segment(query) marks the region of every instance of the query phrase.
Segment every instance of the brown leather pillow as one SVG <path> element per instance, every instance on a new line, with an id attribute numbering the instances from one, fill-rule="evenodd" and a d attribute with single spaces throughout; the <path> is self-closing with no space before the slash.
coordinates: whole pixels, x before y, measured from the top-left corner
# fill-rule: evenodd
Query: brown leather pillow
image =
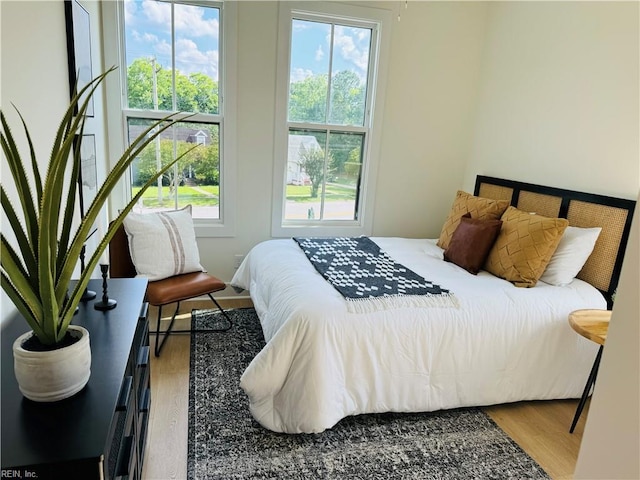
<path id="1" fill-rule="evenodd" d="M 473 219 L 488 220 L 499 219 L 509 205 L 509 201 L 503 200 L 496 200 L 474 196 L 466 192 L 458 190 L 449 214 L 443 226 L 438 240 L 437 245 L 445 250 L 449 247 L 449 242 L 459 223 L 462 216 L 469 213 Z"/>
<path id="2" fill-rule="evenodd" d="M 494 275 L 512 282 L 516 287 L 534 287 L 543 273 L 557 247 L 568 224 L 567 219 L 557 218 L 551 218 L 522 211 L 513 207 L 509 207 L 502 216 L 503 226 L 487 258 L 484 268 Z"/>
<path id="3" fill-rule="evenodd" d="M 482 267 L 500 231 L 502 224 L 502 220 L 482 220 L 470 218 L 472 214 L 468 213 L 461 217 L 460 222 L 453 234 L 449 243 L 449 247 L 444 253 L 444 259 L 457 265 L 471 273 L 476 275 Z"/>

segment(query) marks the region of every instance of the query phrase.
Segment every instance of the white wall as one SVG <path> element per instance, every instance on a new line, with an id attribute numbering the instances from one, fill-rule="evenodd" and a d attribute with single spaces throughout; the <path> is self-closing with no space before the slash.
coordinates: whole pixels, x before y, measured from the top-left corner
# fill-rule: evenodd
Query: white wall
<path id="1" fill-rule="evenodd" d="M 236 236 L 231 238 L 205 238 L 198 241 L 202 263 L 211 272 L 226 281 L 230 281 L 233 274 L 233 254 L 246 254 L 252 246 L 270 236 L 271 220 L 271 190 L 273 170 L 276 47 L 278 9 L 276 2 L 238 2 L 238 9 L 237 98 L 237 174 Z"/>
<path id="2" fill-rule="evenodd" d="M 457 188 L 472 189 L 475 175 L 485 174 L 636 199 L 639 188 L 638 3 L 630 2 L 411 2 L 405 11 L 402 2 L 370 2 L 378 7 L 402 12 L 401 22 L 393 24 L 391 57 L 374 222 L 375 235 L 436 236 Z M 236 238 L 199 240 L 203 265 L 227 281 L 233 275 L 233 253 L 246 253 L 255 243 L 270 237 L 271 194 L 268 187 L 272 181 L 277 4 L 273 2 L 239 2 L 238 85 L 238 211 Z M 1 2 L 0 106 L 14 126 L 16 118 L 10 107 L 10 101 L 19 107 L 33 131 L 37 152 L 46 159 L 54 131 L 69 99 L 63 2 Z M 579 477 L 610 478 L 617 472 L 637 476 L 638 404 L 638 361 L 638 222 L 636 217 L 636 234 L 624 271 L 609 338 L 585 433 L 577 473 Z M 1 319 L 14 309 L 2 294 Z M 94 19 L 98 16 L 97 4 L 85 1 Z M 2 162 L 3 187 L 12 188 L 6 180 L 6 160 Z M 93 60 L 100 67 L 100 57 Z"/>
<path id="3" fill-rule="evenodd" d="M 24 117 L 34 144 L 43 180 L 56 131 L 69 104 L 69 88 L 64 5 L 62 1 L 0 1 L 1 19 L 1 78 L 0 105 L 19 144 L 23 158 L 29 164 L 28 145 L 24 136 L 19 118 L 12 104 L 18 108 Z M 102 90 L 98 90 L 94 95 L 94 117 L 86 119 L 85 134 L 94 134 L 96 142 L 98 179 L 106 177 L 106 161 L 104 119 L 104 100 Z M 93 74 L 97 75 L 103 70 L 101 52 L 100 11 L 98 2 L 87 0 L 82 2 L 91 17 L 92 54 Z M 6 158 L 2 154 L 2 184 L 12 198 L 16 191 L 10 178 Z M 16 309 L 2 289 L 0 309 L 0 322 Z M 87 244 L 88 250 L 95 248 L 95 235 Z M 106 228 L 106 212 L 104 217 L 97 222 Z M 3 233 L 12 239 L 11 233 L 4 228 Z M 12 203 L 19 208 L 17 199 Z M 6 220 L 3 215 L 3 228 Z"/>
<path id="4" fill-rule="evenodd" d="M 485 35 L 487 5 L 482 2 L 409 2 L 407 10 L 401 2 L 394 2 L 389 6 L 395 12 L 400 4 L 401 21 L 394 24 L 379 172 L 375 206 L 374 234 L 380 236 L 437 237 L 465 172 L 480 72 Z"/>
<path id="5" fill-rule="evenodd" d="M 477 112 L 464 185 L 471 190 L 476 175 L 481 174 L 635 199 L 640 187 L 639 90 L 639 6 L 637 2 L 496 2 L 490 4 Z M 639 478 L 640 424 L 639 412 L 640 398 L 640 307 L 638 241 L 639 220 L 637 209 L 632 237 L 625 260 L 609 334 L 584 433 L 575 478 Z"/>
<path id="6" fill-rule="evenodd" d="M 486 4 L 471 2 L 410 2 L 407 10 L 403 9 L 400 23 L 394 20 L 391 33 L 390 69 L 388 73 L 384 122 L 372 234 L 421 237 L 437 236 L 449 207 L 441 202 L 443 197 L 451 201 L 464 176 L 475 101 L 484 35 Z M 212 273 L 227 281 L 232 278 L 234 254 L 246 254 L 252 246 L 271 237 L 274 123 L 278 2 L 243 1 L 238 3 L 238 148 L 238 183 L 236 236 L 232 238 L 201 238 L 198 242 L 203 264 Z M 398 11 L 399 2 L 355 2 L 361 4 Z"/>
<path id="7" fill-rule="evenodd" d="M 1 17 L 0 43 L 2 47 L 0 58 L 0 106 L 28 161 L 28 146 L 22 131 L 21 124 L 12 104 L 20 110 L 29 128 L 42 170 L 46 168 L 53 139 L 61 117 L 68 105 L 69 97 L 64 9 L 62 2 L 4 2 L 0 3 Z M 2 153 L 1 173 L 3 186 L 13 197 L 15 190 L 4 155 Z M 16 310 L 15 308 L 2 289 L 0 320 Z M 6 221 L 3 214 L 2 231 L 7 236 Z"/>
<path id="8" fill-rule="evenodd" d="M 640 277 L 640 207 L 635 212 L 633 227 L 623 266 L 620 285 L 618 290 L 596 384 L 594 388 L 574 478 L 579 479 L 640 479 L 640 297 L 639 293 Z"/>
<path id="9" fill-rule="evenodd" d="M 638 2 L 492 2 L 489 8 L 488 35 L 482 64 L 483 72 L 470 157 L 465 176 L 465 187 L 472 188 L 475 175 L 481 174 L 635 199 L 638 191 L 639 159 L 639 75 Z"/>

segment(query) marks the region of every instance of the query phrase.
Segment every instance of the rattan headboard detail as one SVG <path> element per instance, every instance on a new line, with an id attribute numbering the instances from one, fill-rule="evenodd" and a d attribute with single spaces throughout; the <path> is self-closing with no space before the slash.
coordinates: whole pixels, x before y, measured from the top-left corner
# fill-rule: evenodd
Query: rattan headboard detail
<path id="1" fill-rule="evenodd" d="M 617 286 L 636 201 L 514 181 L 484 176 L 477 176 L 474 194 L 486 198 L 510 200 L 512 205 L 522 210 L 537 213 L 545 216 L 567 218 L 570 225 L 580 227 L 601 227 L 602 229 L 593 252 L 577 277 L 591 284 L 603 292 L 611 305 L 611 296 Z"/>
<path id="2" fill-rule="evenodd" d="M 489 198 L 497 200 L 507 200 L 511 201 L 513 194 L 513 189 L 505 186 L 495 185 L 488 183 L 482 183 L 479 187 L 476 184 L 476 190 L 480 189 L 475 195 L 480 196 L 485 198 Z"/>
<path id="3" fill-rule="evenodd" d="M 578 275 L 578 278 L 585 280 L 601 290 L 608 291 L 615 265 L 609 260 L 616 258 L 625 232 L 626 219 L 632 217 L 632 212 L 623 208 L 591 203 L 575 200 L 570 203 L 567 215 L 570 225 L 582 227 L 601 226 L 602 230 L 598 238 L 594 250 Z"/>
<path id="4" fill-rule="evenodd" d="M 537 214 L 549 217 L 559 217 L 562 200 L 561 197 L 521 190 L 517 203 L 517 208 L 524 211 L 537 213 Z"/>

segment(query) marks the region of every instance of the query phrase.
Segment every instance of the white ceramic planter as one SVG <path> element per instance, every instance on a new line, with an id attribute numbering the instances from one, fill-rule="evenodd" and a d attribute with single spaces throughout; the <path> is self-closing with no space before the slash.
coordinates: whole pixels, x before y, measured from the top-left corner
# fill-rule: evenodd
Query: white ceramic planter
<path id="1" fill-rule="evenodd" d="M 14 365 L 15 374 L 21 391 L 25 397 L 38 402 L 52 402 L 61 400 L 69 397 L 80 391 L 86 384 L 90 378 L 91 357 L 89 332 L 82 327 L 73 325 L 68 328 L 82 333 L 82 338 L 72 345 L 51 351 L 37 352 L 26 350 L 21 346 L 33 333 L 27 332 L 16 339 L 13 345 Z"/>

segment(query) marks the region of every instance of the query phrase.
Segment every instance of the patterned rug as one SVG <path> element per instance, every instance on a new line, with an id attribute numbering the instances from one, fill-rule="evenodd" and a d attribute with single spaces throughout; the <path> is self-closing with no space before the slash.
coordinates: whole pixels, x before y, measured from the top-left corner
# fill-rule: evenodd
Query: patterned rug
<path id="1" fill-rule="evenodd" d="M 192 334 L 191 346 L 187 479 L 392 479 L 549 479 L 544 471 L 480 409 L 465 409 L 413 414 L 369 414 L 345 418 L 331 429 L 319 434 L 285 434 L 272 432 L 260 426 L 252 417 L 248 409 L 248 399 L 239 386 L 239 378 L 251 360 L 265 344 L 257 315 L 253 309 L 227 310 L 235 326 L 225 333 Z M 211 328 L 223 323 L 220 314 L 207 310 L 193 310 L 192 317 L 200 328 Z"/>

